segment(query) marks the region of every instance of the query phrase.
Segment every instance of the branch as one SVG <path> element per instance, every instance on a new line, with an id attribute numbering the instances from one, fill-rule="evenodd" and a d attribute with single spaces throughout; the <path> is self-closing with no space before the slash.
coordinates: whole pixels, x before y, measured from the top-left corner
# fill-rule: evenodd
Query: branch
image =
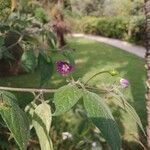
<path id="1" fill-rule="evenodd" d="M 33 92 L 31 93 L 35 92 L 48 93 L 52 93 L 56 92 L 56 89 L 40 89 L 26 88 L 18 88 L 8 87 L 4 87 L 0 86 L 0 90 L 12 91 L 21 92 Z"/>
<path id="2" fill-rule="evenodd" d="M 95 74 L 86 81 L 84 85 L 87 85 L 89 82 L 91 80 L 98 75 L 105 73 L 109 73 L 108 69 L 107 71 L 102 71 Z"/>
<path id="3" fill-rule="evenodd" d="M 18 42 L 16 42 L 11 45 L 6 48 L 9 49 L 10 49 L 20 43 L 23 38 L 23 35 L 21 35 L 17 41 Z"/>

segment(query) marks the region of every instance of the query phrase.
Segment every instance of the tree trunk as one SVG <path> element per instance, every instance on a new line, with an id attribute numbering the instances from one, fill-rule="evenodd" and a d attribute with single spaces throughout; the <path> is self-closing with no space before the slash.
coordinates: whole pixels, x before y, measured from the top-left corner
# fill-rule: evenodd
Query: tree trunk
<path id="1" fill-rule="evenodd" d="M 145 57 L 146 63 L 145 67 L 146 65 L 147 75 L 147 89 L 146 98 L 147 102 L 146 100 L 147 114 L 147 130 L 146 128 L 147 132 L 147 146 L 148 150 L 150 150 L 150 0 L 145 0 L 145 7 L 146 23 L 146 53 Z"/>

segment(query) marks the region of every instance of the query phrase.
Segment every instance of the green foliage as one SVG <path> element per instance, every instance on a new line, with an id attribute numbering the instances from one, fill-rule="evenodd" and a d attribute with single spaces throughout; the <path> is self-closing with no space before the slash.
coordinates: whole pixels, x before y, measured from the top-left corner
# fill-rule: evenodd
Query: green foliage
<path id="1" fill-rule="evenodd" d="M 4 58 L 5 59 L 14 59 L 12 55 L 7 49 L 5 45 L 5 37 L 1 36 L 0 37 L 0 59 Z"/>
<path id="2" fill-rule="evenodd" d="M 32 122 L 33 114 L 37 106 L 39 106 L 34 102 L 36 101 L 32 101 L 32 102 L 25 106 L 25 111 L 28 117 L 29 122 L 30 124 L 30 128 L 32 128 L 33 127 Z"/>
<path id="3" fill-rule="evenodd" d="M 29 138 L 29 124 L 25 113 L 20 109 L 18 105 L 14 102 L 15 98 L 12 94 L 7 92 L 1 91 L 1 100 L 0 109 L 0 113 L 7 126 L 11 132 L 11 133 L 15 140 L 21 150 L 25 150 L 27 149 L 27 145 Z"/>
<path id="4" fill-rule="evenodd" d="M 70 64 L 72 64 L 75 68 L 75 61 L 74 57 L 73 52 L 72 50 L 64 50 L 62 53 L 65 58 L 69 60 Z"/>
<path id="5" fill-rule="evenodd" d="M 5 58 L 4 53 L 4 42 L 5 38 L 1 36 L 0 37 L 0 48 L 1 46 L 0 54 L 0 58 L 1 60 L 4 56 Z"/>
<path id="6" fill-rule="evenodd" d="M 110 111 L 110 110 L 106 104 L 99 96 L 94 93 L 93 93 L 86 91 L 82 92 L 83 93 L 81 96 L 81 92 L 76 86 L 74 86 L 69 84 L 69 85 L 62 87 L 59 89 L 57 91 L 54 96 L 54 101 L 56 109 L 54 115 L 58 115 L 63 113 L 71 109 L 77 102 L 81 97 L 83 95 L 84 105 L 85 108 L 89 119 L 91 119 L 96 126 L 101 130 L 102 134 L 107 141 L 110 145 L 112 149 L 113 150 L 120 150 L 121 146 L 121 142 L 119 133 L 117 125 Z"/>
<path id="7" fill-rule="evenodd" d="M 45 23 L 49 20 L 48 19 L 46 15 L 45 10 L 41 7 L 37 8 L 34 10 L 34 12 L 35 18 L 41 22 L 41 23 Z"/>
<path id="8" fill-rule="evenodd" d="M 123 39 L 125 34 L 127 33 L 127 29 L 128 21 L 124 18 L 117 17 L 115 18 L 104 18 L 104 21 L 103 19 L 98 22 L 98 31 L 100 35 L 103 35 L 107 37 L 111 37 L 116 38 Z"/>
<path id="9" fill-rule="evenodd" d="M 115 92 L 110 92 L 109 95 L 112 96 L 112 102 L 116 103 L 114 104 L 117 105 L 121 108 L 128 113 L 129 113 L 130 117 L 134 120 L 141 129 L 144 134 L 145 134 L 145 132 L 140 119 L 134 108 L 127 102 L 125 97 L 119 90 L 115 90 Z"/>
<path id="10" fill-rule="evenodd" d="M 54 69 L 52 60 L 50 59 L 52 58 L 47 57 L 42 51 L 39 55 L 38 60 L 38 65 L 40 72 L 40 78 L 41 76 L 40 82 L 40 86 L 42 86 L 46 84 L 48 80 L 52 77 L 53 73 L 53 69 Z"/>
<path id="11" fill-rule="evenodd" d="M 43 103 L 36 107 L 36 109 L 34 111 L 32 121 L 34 127 L 36 131 L 37 135 L 38 136 L 41 148 L 41 150 L 53 150 L 53 148 L 51 140 L 49 135 L 50 129 L 52 118 L 50 106 L 45 102 L 43 102 Z"/>
<path id="12" fill-rule="evenodd" d="M 28 11 L 28 7 L 29 9 L 28 4 L 30 0 L 19 0 L 18 3 L 19 1 L 19 5 L 17 9 L 18 9 L 23 13 L 29 12 Z"/>
<path id="13" fill-rule="evenodd" d="M 49 31 L 47 34 L 47 39 L 49 47 L 49 50 L 53 51 L 57 51 L 57 40 L 53 32 Z"/>
<path id="14" fill-rule="evenodd" d="M 126 19 L 118 17 L 108 18 L 96 18 L 86 17 L 84 18 L 83 18 L 81 23 L 82 29 L 83 32 L 86 33 L 91 34 L 95 34 L 104 36 L 108 37 L 119 38 L 121 39 L 124 38 L 124 35 L 127 34 L 127 30 L 128 22 Z"/>
<path id="15" fill-rule="evenodd" d="M 100 130 L 102 134 L 109 144 L 111 146 L 112 150 L 120 150 L 121 148 L 121 142 L 118 128 L 116 123 L 109 108 L 106 104 L 104 100 L 100 97 L 97 94 L 86 91 L 85 91 L 83 96 L 84 104 L 88 117 L 89 118 L 93 121 L 93 122 Z"/>
<path id="16" fill-rule="evenodd" d="M 4 37 L 0 36 L 0 46 L 3 46 L 4 44 Z"/>
<path id="17" fill-rule="evenodd" d="M 142 0 L 132 0 L 134 1 L 128 0 L 123 1 L 117 0 L 83 0 L 81 4 L 81 1 L 79 0 L 71 0 L 72 9 L 73 13 L 78 15 L 81 16 L 99 16 L 123 16 L 136 15 L 140 14 L 144 12 L 143 9 L 144 1 Z"/>
<path id="18" fill-rule="evenodd" d="M 82 138 L 85 138 L 88 132 L 95 130 L 95 126 L 100 129 L 101 133 L 113 150 L 121 150 L 121 142 L 119 132 L 115 121 L 113 117 L 109 108 L 105 102 L 101 97 L 92 91 L 93 87 L 90 89 L 92 92 L 86 91 L 88 85 L 79 81 L 75 81 L 72 79 L 70 84 L 59 88 L 54 95 L 54 104 L 50 100 L 50 106 L 45 99 L 45 95 L 43 94 L 42 89 L 38 93 L 31 91 L 33 93 L 34 97 L 33 101 L 25 107 L 25 114 L 21 109 L 16 102 L 16 98 L 11 94 L 7 92 L 2 91 L 1 94 L 0 113 L 4 121 L 8 128 L 11 132 L 16 142 L 21 150 L 27 149 L 27 143 L 29 139 L 29 121 L 30 123 L 30 128 L 34 127 L 42 150 L 53 150 L 52 142 L 50 136 L 50 128 L 52 131 L 51 124 L 52 120 L 51 107 L 55 106 L 54 118 L 57 118 L 57 115 L 60 115 L 69 111 L 76 105 L 79 100 L 83 97 L 83 106 L 79 106 L 85 108 L 86 112 L 82 108 L 78 110 L 78 116 L 83 117 L 84 124 L 80 125 L 86 128 L 85 130 L 80 129 Z M 20 10 L 16 13 L 11 14 L 6 21 L 6 23 L 4 19 L 2 22 L 5 26 L 2 25 L 0 29 L 2 36 L 0 39 L 0 47 L 2 50 L 6 36 L 5 35 L 10 32 L 10 29 L 14 31 L 19 36 L 17 40 L 17 44 L 21 46 L 22 49 L 24 49 L 24 53 L 22 57 L 22 63 L 26 70 L 27 71 L 33 71 L 37 66 L 40 72 L 41 82 L 41 86 L 44 86 L 52 76 L 54 68 L 53 63 L 56 60 L 52 60 L 53 53 L 63 55 L 73 65 L 75 65 L 74 59 L 72 53 L 72 51 L 63 49 L 62 51 L 58 49 L 55 35 L 51 31 L 50 33 L 47 24 L 47 17 L 43 8 L 39 7 L 33 10 L 35 12 L 31 12 L 28 14 L 22 14 L 29 11 L 23 8 L 23 5 L 27 5 L 28 0 L 22 0 Z M 115 17 L 113 18 L 87 18 L 82 20 L 81 28 L 83 32 L 88 33 L 92 33 L 105 36 L 119 38 L 124 38 L 124 36 L 128 31 L 127 26 L 129 21 L 119 17 Z M 96 11 L 97 7 L 101 9 L 100 15 L 103 15 L 104 5 L 104 0 L 97 1 L 93 3 L 89 0 L 85 8 L 87 14 L 92 14 L 93 11 Z M 123 99 L 123 104 L 120 105 L 123 110 L 124 108 L 124 104 L 126 104 L 125 110 L 130 113 L 133 118 L 141 128 L 144 132 L 140 119 L 132 107 Z M 74 149 L 82 147 L 82 141 L 76 145 Z M 36 24 L 32 24 L 32 22 L 40 21 L 44 25 Z M 3 51 L 1 51 L 0 58 L 5 58 Z M 95 125 L 94 127 L 88 120 L 90 118 Z M 86 142 L 91 144 L 88 140 L 89 136 L 86 140 Z M 38 25 L 38 29 L 33 27 Z M 8 53 L 8 48 L 4 48 Z M 75 109 L 73 113 L 77 113 Z M 26 114 L 29 114 L 27 119 Z M 35 53 L 32 51 L 36 49 Z M 58 126 L 55 123 L 54 126 Z M 54 139 L 57 136 L 53 136 Z M 115 75 L 114 71 L 112 74 Z M 33 37 L 38 37 L 37 39 Z M 97 133 L 98 138 L 100 138 Z M 26 17 L 30 16 L 31 18 Z M 120 97 L 122 101 L 122 97 Z"/>
<path id="19" fill-rule="evenodd" d="M 31 46 L 33 45 L 31 44 L 35 45 L 38 45 L 39 42 L 38 35 L 25 34 L 23 37 L 23 41 L 24 41 Z M 28 46 L 28 45 L 27 44 L 27 46 Z"/>
<path id="20" fill-rule="evenodd" d="M 70 45 L 77 50 L 76 57 L 83 60 L 91 60 L 84 63 L 79 63 L 79 67 L 74 77 L 77 79 L 78 77 L 87 73 L 84 77 L 84 82 L 92 76 L 90 75 L 98 72 L 96 71 L 106 66 L 105 62 L 109 63 L 108 64 L 108 68 L 118 67 L 122 74 L 126 74 L 126 76 L 130 79 L 131 85 L 135 95 L 133 95 L 135 99 L 134 106 L 139 114 L 144 124 L 145 118 L 145 112 L 144 99 L 142 96 L 144 92 L 143 81 L 139 80 L 144 77 L 144 71 L 143 64 L 144 64 L 143 60 L 133 55 L 131 55 L 111 46 L 107 45 L 103 43 L 99 44 L 99 43 L 88 40 L 75 38 L 76 39 L 71 39 Z M 53 117 L 51 130 L 50 132 L 52 140 L 55 141 L 54 145 L 54 149 L 59 149 L 61 146 L 64 149 L 74 148 L 78 150 L 84 149 L 89 150 L 93 149 L 91 145 L 93 141 L 96 141 L 97 145 L 104 145 L 105 149 L 107 149 L 106 143 L 99 133 L 93 124 L 89 121 L 83 108 L 82 101 L 79 101 L 76 106 L 71 110 L 63 115 Z M 130 135 L 131 131 L 136 136 L 138 132 L 136 122 L 131 119 L 130 118 L 126 111 L 120 116 L 120 111 L 117 104 L 117 108 L 114 112 L 117 120 L 121 125 L 119 129 L 120 129 L 123 139 L 123 144 L 131 149 L 135 150 L 140 149 L 137 143 L 133 146 L 130 142 L 134 140 Z M 8 78 L 1 80 L 1 85 L 7 85 L 8 82 L 19 87 L 23 85 L 26 87 L 37 87 L 37 72 L 31 75 L 27 74 L 27 75 Z M 93 82 L 90 82 L 90 86 L 95 84 L 99 87 L 104 88 L 104 83 L 102 87 L 100 85 L 106 81 L 106 89 L 109 87 L 108 83 L 112 83 L 114 78 L 109 78 L 106 74 L 100 78 L 96 78 Z M 31 108 L 30 110 L 32 115 L 37 106 L 41 104 L 41 100 L 37 100 L 39 92 L 35 95 L 36 101 L 34 100 L 32 104 L 27 107 Z M 20 94 L 19 92 L 18 96 L 21 105 L 23 101 L 31 100 L 33 97 L 29 94 Z M 62 140 L 62 132 L 67 131 L 73 135 L 73 139 Z M 53 98 L 53 94 L 43 94 L 46 99 L 50 99 L 50 104 L 53 111 L 54 109 L 52 100 Z M 128 91 L 130 91 L 130 88 L 125 90 L 126 94 L 126 101 L 128 97 L 132 97 Z M 52 80 L 49 84 L 49 88 L 54 85 L 56 80 Z M 35 141 L 36 138 L 32 128 L 31 133 Z M 58 83 L 58 87 L 63 84 L 62 80 Z M 92 90 L 92 87 L 90 90 L 91 92 L 98 91 L 100 94 L 99 90 Z M 105 95 L 101 94 L 98 96 L 105 98 Z M 104 102 L 109 102 L 110 99 L 105 99 Z M 129 142 L 124 144 L 127 139 Z M 114 109 L 114 106 L 111 105 L 111 108 Z M 129 100 L 129 102 L 133 101 L 133 99 Z M 128 64 L 129 59 L 131 63 Z M 93 69 L 93 64 L 95 65 L 94 67 L 95 69 Z M 121 61 L 124 65 L 120 64 Z M 78 84 L 77 87 L 81 88 Z M 125 129 L 124 133 L 121 132 Z M 101 55 L 97 55 L 98 52 Z M 139 76 L 135 76 L 136 73 Z M 106 55 L 108 53 L 111 55 Z M 134 69 L 136 65 L 136 69 Z M 122 109 L 124 110 L 124 106 Z M 122 116 L 124 120 L 122 120 Z M 84 48 L 84 54 L 83 50 Z"/>
<path id="21" fill-rule="evenodd" d="M 94 17 L 84 17 L 79 20 L 80 19 L 75 19 L 78 21 L 72 21 L 72 24 L 75 24 L 75 28 L 73 30 L 76 32 L 82 32 L 88 34 L 92 34 L 99 35 L 107 37 L 120 39 L 132 41 L 130 42 L 139 42 L 144 40 L 144 36 L 145 22 L 145 17 L 143 16 L 134 16 L 132 17 L 127 17 L 129 18 L 123 17 L 104 17 L 100 18 Z"/>
<path id="22" fill-rule="evenodd" d="M 71 0 L 72 8 L 73 8 L 73 12 L 79 15 L 83 15 L 84 16 L 89 15 L 94 16 L 92 15 L 97 16 L 102 16 L 103 14 L 105 2 L 105 0 L 93 0 L 95 1 L 91 0 L 83 0 L 81 4 L 81 1 L 79 0 Z"/>
<path id="23" fill-rule="evenodd" d="M 93 17 L 84 17 L 86 18 L 82 18 L 82 24 L 80 21 L 81 24 L 78 26 L 81 27 L 81 31 L 88 34 L 99 34 L 98 23 L 99 19 L 98 21 L 97 18 Z"/>
<path id="24" fill-rule="evenodd" d="M 40 87 L 41 86 L 45 85 L 45 84 L 51 77 L 53 73 L 53 62 L 51 56 L 53 56 L 53 52 L 55 54 L 61 54 L 73 64 L 74 64 L 73 56 L 71 55 L 71 51 L 69 52 L 64 48 L 62 53 L 58 46 L 56 36 L 47 22 L 47 17 L 44 8 L 41 7 L 41 5 L 36 5 L 36 9 L 33 10 L 33 12 L 27 11 L 23 8 L 19 7 L 17 10 L 9 15 L 6 20 L 4 18 L 1 22 L 0 27 L 1 36 L 0 37 L 0 59 L 5 60 L 3 59 L 8 60 L 12 62 L 16 60 L 18 64 L 22 64 L 22 66 L 19 66 L 19 69 L 14 68 L 19 71 L 14 74 L 18 74 L 21 72 L 34 72 L 36 68 L 39 68 L 41 75 Z M 28 7 L 29 1 L 25 0 L 21 1 L 21 5 L 25 5 L 25 3 Z M 11 72 L 10 69 L 11 70 L 10 66 L 6 68 L 6 71 Z M 41 21 L 42 25 L 38 22 Z M 22 51 L 24 51 L 24 52 L 22 56 Z M 16 51 L 16 46 L 18 48 Z M 21 59 L 22 57 L 21 62 L 20 61 L 20 57 Z M 6 64 L 6 62 L 3 63 Z M 42 53 L 41 51 L 42 48 Z M 15 57 L 12 56 L 17 56 Z M 58 60 L 53 60 L 56 61 Z"/>
<path id="25" fill-rule="evenodd" d="M 29 49 L 25 50 L 25 51 L 22 56 L 22 60 L 21 61 L 23 66 L 27 72 L 30 72 L 34 70 L 36 66 L 36 58 L 34 53 L 32 49 Z"/>
<path id="26" fill-rule="evenodd" d="M 133 42 L 137 42 L 140 41 L 140 42 L 144 41 L 145 37 L 144 34 L 145 36 L 145 27 L 146 23 L 145 16 L 143 15 L 139 15 L 137 16 L 132 16 L 130 19 L 129 23 L 129 27 L 128 27 L 131 33 L 129 34 L 131 34 L 129 38 L 129 41 Z"/>
<path id="27" fill-rule="evenodd" d="M 1 0 L 0 3 L 0 11 L 1 11 L 7 7 L 9 7 L 11 3 L 11 1 L 10 0 L 4 1 L 6 0 Z"/>
<path id="28" fill-rule="evenodd" d="M 12 0 L 0 0 L 0 19 L 4 18 L 10 13 L 11 1 Z"/>
<path id="29" fill-rule="evenodd" d="M 76 86 L 70 84 L 65 86 L 64 86 L 58 89 L 56 93 L 54 95 L 54 101 L 56 109 L 56 110 L 54 114 L 55 116 L 58 115 L 59 115 L 68 111 L 76 104 L 81 97 L 81 95 L 82 97 L 81 92 Z"/>

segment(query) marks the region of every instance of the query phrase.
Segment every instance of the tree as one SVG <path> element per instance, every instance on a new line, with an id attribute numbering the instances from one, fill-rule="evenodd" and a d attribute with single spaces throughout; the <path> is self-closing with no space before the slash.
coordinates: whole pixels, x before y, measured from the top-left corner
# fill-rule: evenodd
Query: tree
<path id="1" fill-rule="evenodd" d="M 55 32 L 57 39 L 58 45 L 60 48 L 65 46 L 66 45 L 65 36 L 64 36 L 65 34 L 70 32 L 69 27 L 65 21 L 61 6 L 60 5 L 56 5 L 52 10 L 51 13 L 52 23 L 53 31 Z"/>
<path id="2" fill-rule="evenodd" d="M 147 144 L 148 150 L 150 150 L 150 0 L 145 0 L 145 7 L 146 23 L 146 53 L 145 57 L 146 61 L 147 79 L 147 89 L 146 98 L 147 102 L 146 100 L 147 110 L 147 124 L 148 122 L 147 127 Z"/>

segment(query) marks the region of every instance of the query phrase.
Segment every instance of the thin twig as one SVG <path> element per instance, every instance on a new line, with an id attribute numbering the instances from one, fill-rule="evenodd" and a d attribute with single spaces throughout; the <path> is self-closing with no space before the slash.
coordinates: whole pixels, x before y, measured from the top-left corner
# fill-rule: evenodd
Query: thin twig
<path id="1" fill-rule="evenodd" d="M 17 41 L 18 42 L 16 42 L 11 45 L 6 48 L 9 49 L 10 49 L 20 43 L 23 38 L 23 35 L 21 35 Z"/>
<path id="2" fill-rule="evenodd" d="M 144 150 L 147 150 L 146 146 L 133 134 L 129 134 L 142 146 L 143 149 L 144 147 Z"/>
<path id="3" fill-rule="evenodd" d="M 104 89 L 101 89 L 96 87 L 84 86 L 88 89 L 95 90 L 100 92 L 103 93 L 108 93 L 108 91 Z"/>
<path id="4" fill-rule="evenodd" d="M 91 80 L 95 77 L 100 74 L 107 73 L 109 73 L 109 71 L 103 71 L 99 72 L 95 74 L 86 81 L 85 84 L 86 86 L 88 84 L 90 80 Z"/>
<path id="5" fill-rule="evenodd" d="M 0 86 L 0 90 L 12 91 L 19 92 L 32 92 L 30 93 L 37 92 L 48 93 L 52 93 L 56 92 L 56 89 L 41 89 L 27 88 L 20 88 L 8 87 L 4 87 Z"/>

